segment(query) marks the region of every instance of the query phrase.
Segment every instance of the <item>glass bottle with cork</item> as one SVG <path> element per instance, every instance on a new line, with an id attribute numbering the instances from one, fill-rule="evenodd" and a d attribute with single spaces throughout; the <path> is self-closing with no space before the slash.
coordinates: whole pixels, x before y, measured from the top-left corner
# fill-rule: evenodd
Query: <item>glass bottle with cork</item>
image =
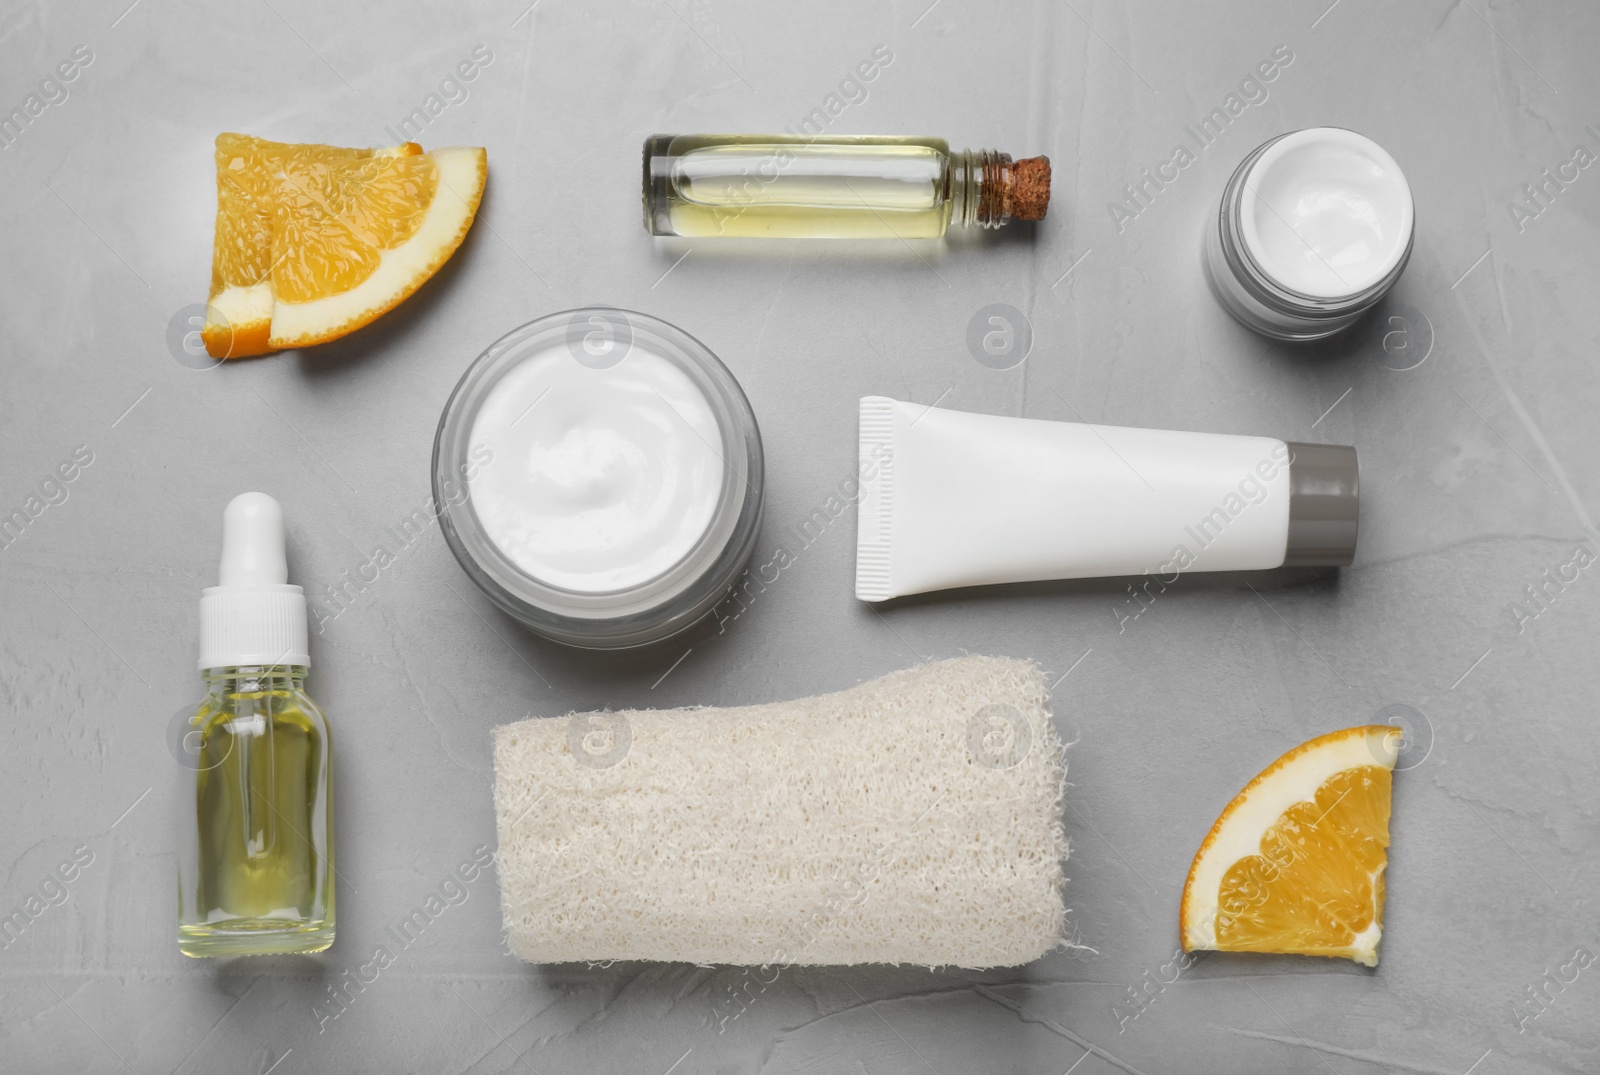
<path id="1" fill-rule="evenodd" d="M 950 226 L 994 229 L 1013 219 L 1035 221 L 1045 217 L 1051 189 L 1048 157 L 1013 158 L 997 151 L 953 151 L 941 138 L 766 135 L 655 135 L 645 141 L 643 157 L 644 226 L 652 235 L 702 237 L 861 238 L 927 239 L 943 237 Z"/>

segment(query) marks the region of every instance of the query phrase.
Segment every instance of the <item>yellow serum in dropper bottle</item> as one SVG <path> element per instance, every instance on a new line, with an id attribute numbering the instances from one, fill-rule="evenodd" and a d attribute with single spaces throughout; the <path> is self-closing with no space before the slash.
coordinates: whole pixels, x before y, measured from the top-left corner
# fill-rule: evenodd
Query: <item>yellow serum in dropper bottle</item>
<path id="1" fill-rule="evenodd" d="M 302 588 L 288 584 L 283 514 L 277 500 L 252 491 L 234 498 L 225 509 L 219 584 L 201 594 L 201 669 L 207 693 L 185 728 L 186 785 L 180 793 L 178 944 L 183 953 L 193 957 L 309 953 L 329 948 L 335 935 L 330 738 L 326 719 L 304 689 L 309 664 L 306 605 Z"/>

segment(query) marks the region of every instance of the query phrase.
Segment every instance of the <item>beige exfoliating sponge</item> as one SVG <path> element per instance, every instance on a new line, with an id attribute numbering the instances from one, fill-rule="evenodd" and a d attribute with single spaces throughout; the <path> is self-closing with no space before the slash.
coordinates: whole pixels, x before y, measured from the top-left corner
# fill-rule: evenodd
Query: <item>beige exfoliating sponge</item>
<path id="1" fill-rule="evenodd" d="M 495 785 L 503 911 L 512 953 L 531 962 L 650 960 L 745 965 L 889 963 L 980 968 L 1028 963 L 1061 943 L 1064 924 L 1064 749 L 1052 726 L 1044 677 L 1030 661 L 967 656 L 912 668 L 837 693 L 789 702 L 744 707 L 578 714 L 524 721 L 495 728 Z"/>

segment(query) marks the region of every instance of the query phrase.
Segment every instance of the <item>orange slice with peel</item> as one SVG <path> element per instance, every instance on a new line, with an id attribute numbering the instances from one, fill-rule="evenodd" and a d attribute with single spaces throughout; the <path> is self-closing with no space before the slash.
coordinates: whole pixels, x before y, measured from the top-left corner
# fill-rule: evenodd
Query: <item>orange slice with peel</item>
<path id="1" fill-rule="evenodd" d="M 452 147 L 412 156 L 379 156 L 331 165 L 284 183 L 274 224 L 272 278 L 274 295 L 269 346 L 275 349 L 302 347 L 335 339 L 364 326 L 403 301 L 438 271 L 464 240 L 480 203 L 487 176 L 486 152 L 481 148 Z"/>
<path id="2" fill-rule="evenodd" d="M 426 153 L 414 143 L 378 150 L 277 143 L 227 133 L 217 138 L 218 210 L 211 295 L 203 339 L 212 357 L 242 357 L 332 340 L 364 326 L 414 293 L 456 251 L 475 217 L 487 177 L 486 154 L 482 148 L 448 148 Z"/>
<path id="3" fill-rule="evenodd" d="M 201 336 L 212 357 L 238 357 L 267 353 L 273 300 L 271 279 L 273 225 L 281 181 L 330 162 L 354 160 L 380 154 L 400 155 L 421 154 L 421 147 L 412 142 L 388 149 L 350 149 L 324 145 L 279 143 L 232 132 L 218 135 L 215 145 L 218 199 L 207 322 Z"/>
<path id="4" fill-rule="evenodd" d="M 1185 885 L 1179 912 L 1183 950 L 1250 951 L 1348 958 L 1367 966 L 1376 966 L 1382 929 L 1392 772 L 1403 733 L 1398 727 L 1376 725 L 1345 729 L 1315 738 L 1289 751 L 1252 780 L 1226 807 L 1198 849 Z"/>

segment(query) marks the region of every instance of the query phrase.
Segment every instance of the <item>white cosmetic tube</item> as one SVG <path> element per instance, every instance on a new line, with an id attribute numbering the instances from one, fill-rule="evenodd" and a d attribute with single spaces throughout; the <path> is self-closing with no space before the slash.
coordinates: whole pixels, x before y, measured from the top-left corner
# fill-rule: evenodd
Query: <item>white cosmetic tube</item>
<path id="1" fill-rule="evenodd" d="M 964 413 L 876 397 L 861 399 L 856 597 L 868 602 L 946 588 L 1057 579 L 1151 574 L 1168 586 L 1183 572 L 1268 569 L 1284 566 L 1349 565 L 1356 545 L 1359 498 L 1356 452 L 1352 447 L 1302 444 L 1262 437 L 1137 429 Z"/>

